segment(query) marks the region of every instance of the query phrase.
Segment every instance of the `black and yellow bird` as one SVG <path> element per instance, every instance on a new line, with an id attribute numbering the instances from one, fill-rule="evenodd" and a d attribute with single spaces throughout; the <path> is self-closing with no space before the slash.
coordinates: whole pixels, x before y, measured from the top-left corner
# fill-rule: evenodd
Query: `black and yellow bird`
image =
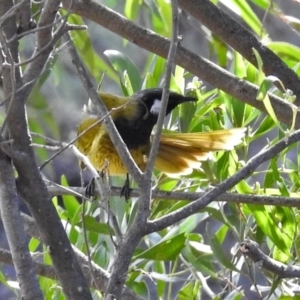
<path id="1" fill-rule="evenodd" d="M 151 148 L 152 131 L 157 121 L 161 103 L 162 93 L 162 89 L 149 89 L 141 91 L 129 97 L 124 97 L 103 93 L 98 93 L 110 112 L 115 125 L 137 165 L 142 171 L 146 168 L 148 154 Z M 157 157 L 155 163 L 155 168 L 167 174 L 179 175 L 191 173 L 193 169 L 199 168 L 200 164 L 199 162 L 207 159 L 211 151 L 224 150 L 230 150 L 241 142 L 245 132 L 245 128 L 235 128 L 231 129 L 208 132 L 184 133 L 162 133 Z M 81 152 L 87 156 L 93 165 L 98 171 L 102 171 L 105 166 L 107 166 L 109 175 L 124 175 L 128 173 L 127 169 L 118 154 L 103 124 L 99 123 L 78 138 L 76 145 Z M 176 107 L 182 103 L 189 102 L 196 102 L 196 98 L 179 94 L 174 92 L 170 92 L 166 114 L 167 115 Z M 93 116 L 91 115 L 80 123 L 78 127 L 78 134 L 82 133 L 86 129 L 99 120 L 99 116 Z"/>

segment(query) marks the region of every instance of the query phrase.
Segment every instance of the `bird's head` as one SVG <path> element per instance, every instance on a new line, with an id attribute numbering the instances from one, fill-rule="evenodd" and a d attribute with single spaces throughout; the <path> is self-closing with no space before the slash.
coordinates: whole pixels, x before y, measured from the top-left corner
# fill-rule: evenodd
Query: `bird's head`
<path id="1" fill-rule="evenodd" d="M 138 99 L 143 102 L 146 106 L 148 110 L 148 112 L 157 117 L 158 117 L 161 108 L 161 104 L 162 94 L 163 90 L 160 88 L 157 88 L 153 89 L 149 89 L 143 90 L 139 92 L 134 95 L 135 98 Z M 166 114 L 167 115 L 175 108 L 180 104 L 186 102 L 193 102 L 197 101 L 197 98 L 189 96 L 184 96 L 175 92 L 170 91 Z"/>

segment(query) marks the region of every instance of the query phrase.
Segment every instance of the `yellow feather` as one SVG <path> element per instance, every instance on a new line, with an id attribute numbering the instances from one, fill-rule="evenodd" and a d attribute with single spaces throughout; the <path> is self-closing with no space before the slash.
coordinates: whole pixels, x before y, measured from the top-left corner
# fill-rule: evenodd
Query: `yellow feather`
<path id="1" fill-rule="evenodd" d="M 210 151 L 229 150 L 240 143 L 245 134 L 245 128 L 232 128 L 234 129 L 221 130 L 209 132 L 183 133 L 163 133 L 161 137 L 158 153 L 155 164 L 155 167 L 159 170 L 170 175 L 182 175 L 191 173 L 193 169 L 200 168 L 200 161 L 206 160 L 210 155 Z"/>
<path id="2" fill-rule="evenodd" d="M 240 143 L 245 134 L 245 127 L 208 132 L 186 133 L 163 133 L 161 137 L 158 153 L 155 163 L 155 168 L 168 174 L 189 174 L 194 169 L 200 168 L 200 162 L 207 159 L 210 155 L 210 151 L 229 150 Z M 128 172 L 117 152 L 108 135 L 104 126 L 100 122 L 77 139 L 75 144 L 82 153 L 89 157 L 90 161 L 99 172 L 106 167 L 110 175 L 124 175 Z M 111 113 L 112 118 L 115 120 L 120 117 L 130 120 L 141 117 L 138 107 L 134 101 L 130 100 L 134 98 L 121 97 L 103 93 L 98 93 Z M 149 148 L 149 143 L 137 149 L 131 149 L 130 153 L 141 170 L 144 171 L 146 165 Z M 84 119 L 78 127 L 78 135 L 100 119 L 97 117 L 89 117 Z M 90 113 L 97 113 L 97 109 L 90 104 L 86 109 Z"/>

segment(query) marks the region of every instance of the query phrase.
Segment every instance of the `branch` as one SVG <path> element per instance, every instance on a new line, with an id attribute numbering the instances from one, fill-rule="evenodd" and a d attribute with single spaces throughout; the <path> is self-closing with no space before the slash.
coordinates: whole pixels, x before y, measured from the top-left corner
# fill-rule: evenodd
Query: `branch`
<path id="1" fill-rule="evenodd" d="M 140 198 L 138 204 L 137 212 L 135 216 L 132 224 L 126 233 L 116 255 L 111 275 L 105 295 L 105 300 L 109 300 L 112 296 L 115 300 L 119 298 L 122 292 L 131 259 L 136 248 L 145 234 L 145 230 L 150 210 L 150 202 L 152 191 L 152 173 L 159 146 L 161 133 L 168 103 L 170 82 L 171 78 L 173 65 L 178 42 L 178 7 L 177 0 L 172 0 L 172 27 L 173 25 L 172 35 L 167 62 L 164 87 L 161 101 L 162 101 L 160 112 L 158 117 L 157 126 L 150 152 L 149 158 L 143 178 L 142 182 L 139 185 L 141 192 Z"/>
<path id="2" fill-rule="evenodd" d="M 237 183 L 246 178 L 261 164 L 275 156 L 283 150 L 290 146 L 292 144 L 300 140 L 300 130 L 297 130 L 288 137 L 283 139 L 270 148 L 261 151 L 256 155 L 251 158 L 244 167 L 240 169 L 237 173 L 225 180 L 213 189 L 207 192 L 201 197 L 194 202 L 187 205 L 182 208 L 175 211 L 169 214 L 154 221 L 149 221 L 148 226 L 147 232 L 149 233 L 158 231 L 163 229 L 193 214 L 197 211 L 204 208 L 218 197 L 229 189 L 233 188 Z"/>
<path id="3" fill-rule="evenodd" d="M 282 82 L 285 87 L 293 91 L 293 94 L 297 96 L 295 103 L 298 107 L 300 104 L 300 80 L 296 73 L 291 69 L 273 52 L 261 43 L 256 37 L 256 36 L 242 26 L 216 6 L 211 2 L 207 0 L 196 1 L 194 0 L 178 0 L 180 6 L 209 29 L 216 34 L 255 66 L 257 65 L 257 61 L 254 55 L 252 48 L 255 48 L 259 53 L 263 61 L 263 68 L 266 75 L 272 75 L 278 77 Z"/>
<path id="4" fill-rule="evenodd" d="M 76 13 L 93 21 L 128 40 L 140 47 L 165 58 L 167 57 L 170 43 L 167 39 L 160 36 L 152 31 L 137 25 L 133 22 L 128 20 L 121 15 L 106 7 L 89 0 L 89 6 L 81 1 L 75 0 L 72 8 L 72 12 Z M 179 45 L 178 44 L 175 63 L 179 65 L 208 83 L 224 91 L 234 97 L 262 111 L 267 113 L 264 104 L 260 101 L 256 101 L 258 87 L 241 79 L 206 59 Z M 292 126 L 293 114 L 290 104 L 273 95 L 270 95 L 271 103 L 278 120 Z M 300 118 L 298 113 L 294 128 L 300 128 Z M 68 7 L 70 0 L 62 0 L 64 7 Z"/>
<path id="5" fill-rule="evenodd" d="M 151 178 L 156 158 L 158 153 L 158 149 L 160 142 L 161 135 L 166 113 L 168 102 L 170 85 L 173 67 L 174 67 L 174 62 L 177 48 L 178 44 L 178 5 L 177 0 L 172 0 L 172 35 L 166 65 L 166 71 L 161 102 L 161 106 L 156 126 L 156 131 L 152 141 L 151 149 L 149 155 L 148 161 L 144 176 L 146 181 L 151 182 Z"/>
<path id="6" fill-rule="evenodd" d="M 32 56 L 26 63 L 31 62 L 25 70 L 23 78 L 23 84 L 27 86 L 23 90 L 25 100 L 31 91 L 34 84 L 41 74 L 52 50 L 54 45 L 64 33 L 64 29 L 69 30 L 66 27 L 66 19 L 69 14 L 70 7 L 66 8 L 68 12 L 66 17 L 62 18 L 62 23 L 54 33 L 55 18 L 58 16 L 58 12 L 60 3 L 60 0 L 47 0 L 44 6 L 38 23 L 36 28 L 32 31 L 37 33 L 37 44 Z M 71 6 L 73 2 L 71 0 L 69 5 Z"/>
<path id="7" fill-rule="evenodd" d="M 17 191 L 11 160 L 6 156 L 1 148 L 8 145 L 2 143 L 0 151 L 0 209 L 4 227 L 9 245 L 14 259 L 14 264 L 20 288 L 21 297 L 25 299 L 42 299 L 43 296 L 39 286 L 38 281 L 35 275 L 32 262 L 27 245 L 27 241 L 20 218 L 19 203 L 19 198 Z M 1 64 L 4 95 L 10 94 L 15 95 L 15 91 L 20 79 L 20 68 L 15 68 L 14 64 L 18 62 L 18 44 L 15 42 L 7 42 L 17 31 L 15 14 L 4 21 L 0 28 L 1 38 L 1 48 L 0 62 Z M 13 1 L 3 0 L 0 6 L 0 16 L 6 16 L 14 11 Z M 10 104 L 15 103 L 15 97 L 11 97 Z M 6 131 L 5 140 L 8 136 Z M 3 141 L 1 135 L 1 142 Z"/>
<path id="8" fill-rule="evenodd" d="M 35 273 L 32 260 L 28 249 L 26 236 L 24 231 L 22 222 L 20 217 L 19 204 L 19 199 L 16 188 L 14 175 L 11 163 L 9 159 L 3 155 L 3 151 L 0 154 L 0 208 L 2 221 L 12 255 L 13 261 L 17 276 L 18 281 L 20 288 L 22 299 L 26 300 L 35 299 L 44 299 L 38 283 Z"/>
<path id="9" fill-rule="evenodd" d="M 18 33 L 21 33 L 26 32 L 36 27 L 36 23 L 32 21 L 31 16 L 31 0 L 25 0 L 21 10 L 20 9 L 19 16 L 19 22 Z"/>
<path id="10" fill-rule="evenodd" d="M 94 276 L 98 281 L 95 283 L 91 283 L 93 288 L 99 287 L 101 292 L 104 293 L 106 289 L 110 275 L 105 269 L 103 269 L 93 262 L 91 262 L 93 270 Z M 37 226 L 37 225 L 31 217 L 27 215 L 22 213 L 21 215 L 24 227 L 24 229 L 28 235 L 32 236 L 40 240 L 44 243 L 44 242 Z M 79 250 L 73 246 L 73 250 L 76 254 L 77 258 L 81 265 L 83 270 L 85 270 L 86 277 L 91 278 L 91 276 L 88 271 L 88 263 L 89 265 L 88 258 Z M 137 295 L 131 291 L 128 287 L 124 286 L 121 298 L 119 299 L 126 300 L 143 300 L 143 298 Z M 42 275 L 48 277 L 47 274 Z"/>
<path id="11" fill-rule="evenodd" d="M 51 49 L 47 50 L 28 66 L 31 72 L 29 77 L 21 79 L 20 68 L 15 68 L 15 84 L 17 88 L 27 84 L 26 88 L 22 89 L 22 93 L 12 93 L 12 87 L 6 76 L 3 81 L 6 98 L 11 93 L 13 97 L 7 118 L 7 127 L 11 138 L 14 141 L 11 146 L 2 147 L 11 157 L 18 173 L 17 189 L 20 196 L 24 199 L 37 223 L 46 245 L 50 250 L 50 254 L 54 266 L 56 270 L 56 274 L 62 285 L 64 292 L 69 299 L 91 299 L 91 295 L 86 283 L 81 269 L 74 254 L 58 215 L 49 198 L 46 187 L 39 172 L 33 151 L 30 142 L 25 104 L 28 95 L 31 90 L 33 83 L 30 78 L 36 79 L 41 73 L 51 51 Z M 59 0 L 49 0 L 44 2 L 44 7 L 40 18 L 39 25 L 43 29 L 37 32 L 37 42 L 38 46 L 36 51 L 43 49 L 43 46 L 48 44 L 52 37 L 52 27 L 47 25 L 53 24 L 60 2 Z M 5 32 L 6 39 L 11 40 L 9 46 L 14 62 L 18 63 L 18 47 L 17 40 L 13 38 L 17 31 L 15 23 L 12 27 L 7 29 Z M 15 29 L 12 33 L 11 28 Z"/>
<path id="12" fill-rule="evenodd" d="M 46 265 L 41 263 L 35 262 L 33 262 L 34 270 L 35 268 L 35 273 L 41 276 L 42 276 L 56 280 L 56 276 L 54 267 L 50 265 Z M 8 251 L 0 248 L 0 262 L 13 265 L 14 261 L 11 252 Z"/>
<path id="13" fill-rule="evenodd" d="M 99 291 L 103 292 L 105 291 L 109 276 L 109 273 L 92 262 L 93 267 L 97 281 L 90 284 L 92 288 L 97 288 L 96 284 L 101 285 Z M 37 275 L 52 279 L 57 281 L 57 277 L 53 266 L 44 264 L 34 261 L 33 263 L 35 271 Z M 121 297 L 122 300 L 143 300 L 145 299 L 135 294 L 128 288 L 124 286 L 124 290 Z M 10 252 L 4 249 L 0 249 L 0 262 L 7 264 L 13 265 L 14 261 Z M 86 256 L 76 248 L 73 248 L 76 253 L 77 257 L 84 269 L 88 264 Z M 86 277 L 90 277 L 90 273 L 86 273 Z M 35 252 L 33 256 L 37 256 Z M 30 221 L 34 223 L 32 219 Z M 34 298 L 29 298 L 32 299 Z"/>
<path id="14" fill-rule="evenodd" d="M 240 244 L 240 251 L 246 256 L 250 258 L 253 262 L 258 264 L 258 266 L 272 273 L 277 275 L 282 278 L 300 278 L 300 267 L 295 265 L 292 266 L 284 264 L 273 259 L 266 255 L 259 249 L 259 245 L 255 242 L 249 239 L 248 239 Z"/>
<path id="15" fill-rule="evenodd" d="M 269 205 L 287 207 L 296 207 L 300 208 L 300 197 L 294 197 L 292 196 L 288 197 L 267 195 L 245 194 L 229 193 L 225 193 L 219 196 L 213 200 L 219 202 L 252 204 Z M 201 197 L 206 193 L 202 192 L 200 193 L 188 192 L 165 191 L 157 190 L 153 190 L 151 195 L 152 199 L 158 199 L 167 201 L 170 200 L 182 200 L 191 202 L 195 201 Z M 65 187 L 58 184 L 49 182 L 48 191 L 51 197 L 67 195 L 72 195 L 78 197 L 82 197 L 86 189 L 82 187 Z M 110 189 L 111 196 L 119 196 L 120 194 L 121 188 L 112 186 Z M 131 189 L 131 197 L 140 197 L 140 189 Z M 100 196 L 100 194 L 96 189 L 94 196 Z"/>
<path id="16" fill-rule="evenodd" d="M 81 60 L 78 55 L 74 45 L 69 35 L 65 33 L 65 38 L 68 44 L 68 48 L 72 61 L 76 68 L 78 74 L 91 100 L 99 109 L 99 117 L 103 119 L 103 123 L 118 153 L 132 177 L 139 184 L 141 181 L 141 176 L 142 174 L 134 160 L 132 158 L 130 153 L 116 128 L 114 123 L 104 103 L 100 98 L 93 85 Z"/>

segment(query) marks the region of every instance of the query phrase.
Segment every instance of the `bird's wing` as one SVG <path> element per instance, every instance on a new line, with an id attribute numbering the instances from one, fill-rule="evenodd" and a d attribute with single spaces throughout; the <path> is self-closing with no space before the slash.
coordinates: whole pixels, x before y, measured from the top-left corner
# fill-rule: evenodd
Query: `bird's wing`
<path id="1" fill-rule="evenodd" d="M 221 130 L 209 132 L 185 133 L 162 133 L 158 153 L 155 164 L 156 168 L 164 173 L 182 175 L 191 173 L 193 169 L 196 169 L 200 167 L 200 161 L 206 160 L 210 155 L 210 151 L 227 150 L 232 150 L 234 146 L 238 145 L 241 141 L 245 134 L 245 128 L 235 128 L 233 129 Z"/>

